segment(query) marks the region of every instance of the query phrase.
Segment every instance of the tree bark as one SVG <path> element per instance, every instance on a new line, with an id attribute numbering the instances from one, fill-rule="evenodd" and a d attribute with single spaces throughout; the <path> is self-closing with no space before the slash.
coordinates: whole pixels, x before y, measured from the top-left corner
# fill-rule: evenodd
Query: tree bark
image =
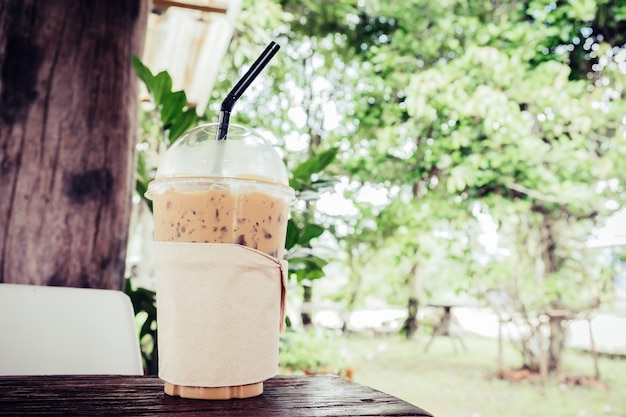
<path id="1" fill-rule="evenodd" d="M 307 305 L 312 307 L 312 282 L 307 285 L 303 285 L 303 305 Z M 301 323 L 303 327 L 309 327 L 313 325 L 312 316 L 312 310 L 301 311 Z"/>
<path id="2" fill-rule="evenodd" d="M 408 300 L 407 309 L 407 318 L 404 323 L 403 328 L 406 338 L 410 339 L 415 337 L 419 328 L 418 313 L 420 304 L 424 303 L 425 298 L 420 264 L 421 260 L 420 250 L 418 249 L 415 254 L 414 261 L 410 273 L 410 278 L 411 294 Z M 414 197 L 418 196 L 414 187 Z"/>
<path id="3" fill-rule="evenodd" d="M 132 197 L 138 108 L 137 79 L 131 68 L 131 54 L 142 54 L 149 0 L 107 0 L 89 1 L 63 0 L 0 0 L 0 282 L 44 285 L 123 289 L 125 258 Z"/>
<path id="4" fill-rule="evenodd" d="M 418 328 L 418 318 L 417 318 L 419 306 L 419 301 L 417 297 L 413 296 L 408 298 L 407 311 L 407 318 L 403 326 L 403 330 L 407 339 L 413 338 L 417 332 Z"/>

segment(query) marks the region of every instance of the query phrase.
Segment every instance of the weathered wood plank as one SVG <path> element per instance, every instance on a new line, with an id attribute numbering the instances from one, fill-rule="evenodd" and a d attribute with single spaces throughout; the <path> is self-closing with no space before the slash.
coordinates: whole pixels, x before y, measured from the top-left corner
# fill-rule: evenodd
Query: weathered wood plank
<path id="1" fill-rule="evenodd" d="M 118 376 L 18 376 L 12 377 L 0 377 L 0 415 L 23 416 L 63 416 L 74 415 L 97 416 L 148 416 L 161 415 L 188 416 L 192 415 L 225 416 L 241 415 L 262 417 L 267 416 L 301 417 L 308 416 L 322 417 L 329 416 L 432 416 L 428 412 L 392 396 L 362 385 L 334 376 L 275 377 L 265 382 L 265 391 L 260 397 L 219 401 L 192 400 L 164 395 L 162 381 L 156 377 Z"/>

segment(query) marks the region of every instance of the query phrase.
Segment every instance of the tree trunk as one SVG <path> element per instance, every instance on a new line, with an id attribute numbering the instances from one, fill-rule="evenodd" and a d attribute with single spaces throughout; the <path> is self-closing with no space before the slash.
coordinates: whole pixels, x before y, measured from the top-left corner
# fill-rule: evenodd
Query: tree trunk
<path id="1" fill-rule="evenodd" d="M 545 380 L 549 374 L 559 370 L 562 356 L 565 349 L 565 344 L 567 333 L 567 327 L 570 317 L 566 315 L 548 315 L 548 321 L 532 326 L 528 326 L 530 332 L 527 337 L 521 339 L 521 351 L 524 363 L 523 367 L 534 373 L 540 374 Z M 519 328 L 520 332 L 524 332 L 524 328 Z M 545 336 L 541 331 L 547 330 Z M 530 323 L 529 319 L 525 322 Z"/>
<path id="2" fill-rule="evenodd" d="M 418 314 L 419 304 L 424 301 L 424 290 L 422 282 L 420 263 L 420 253 L 418 245 L 418 250 L 416 251 L 414 261 L 411 267 L 409 282 L 411 292 L 407 304 L 407 318 L 404 323 L 402 329 L 407 339 L 412 339 L 417 333 L 419 327 Z M 414 199 L 418 199 L 422 193 L 425 186 L 425 181 L 416 181 L 412 187 L 412 195 Z M 420 146 L 421 138 L 418 138 L 417 146 Z"/>
<path id="3" fill-rule="evenodd" d="M 311 283 L 303 286 L 303 304 L 312 307 L 312 288 Z M 301 321 L 303 327 L 309 327 L 313 324 L 312 319 L 312 310 L 301 311 Z"/>
<path id="4" fill-rule="evenodd" d="M 543 323 L 540 317 L 523 316 L 528 327 L 529 335 L 521 340 L 522 347 L 521 351 L 524 362 L 523 366 L 532 372 L 537 372 L 541 374 L 543 380 L 545 381 L 548 375 L 558 370 L 560 365 L 562 355 L 565 348 L 565 342 L 567 331 L 567 326 L 571 312 L 566 310 L 559 299 L 552 299 L 546 307 L 545 315 L 548 319 Z M 562 261 L 557 254 L 557 242 L 555 238 L 555 222 L 549 218 L 548 214 L 536 208 L 536 211 L 542 214 L 542 222 L 537 232 L 537 252 L 531 255 L 536 261 L 535 273 L 537 284 L 540 285 L 551 275 L 559 272 Z M 531 324 L 533 320 L 539 320 L 536 325 Z M 541 333 L 546 329 L 546 335 Z"/>
<path id="5" fill-rule="evenodd" d="M 417 332 L 418 328 L 418 320 L 417 318 L 419 306 L 419 301 L 416 297 L 412 296 L 408 298 L 407 313 L 407 318 L 403 326 L 403 330 L 407 339 L 413 338 Z"/>
<path id="6" fill-rule="evenodd" d="M 567 335 L 567 329 L 570 318 L 567 314 L 549 314 L 549 341 L 548 364 L 548 369 L 551 373 L 560 369 L 562 353 L 564 352 Z"/>
<path id="7" fill-rule="evenodd" d="M 419 305 L 424 299 L 424 291 L 422 281 L 420 263 L 420 253 L 418 249 L 415 255 L 415 260 L 411 268 L 410 280 L 411 290 L 411 294 L 408 301 L 407 308 L 407 318 L 404 324 L 403 329 L 407 338 L 410 339 L 416 336 L 419 326 L 418 315 Z"/>
<path id="8" fill-rule="evenodd" d="M 131 68 L 131 54 L 141 55 L 146 29 L 149 0 L 109 0 L 87 1 L 65 0 L 0 0 L 0 282 L 44 285 L 123 289 L 126 250 L 134 176 L 137 115 L 137 79 Z"/>

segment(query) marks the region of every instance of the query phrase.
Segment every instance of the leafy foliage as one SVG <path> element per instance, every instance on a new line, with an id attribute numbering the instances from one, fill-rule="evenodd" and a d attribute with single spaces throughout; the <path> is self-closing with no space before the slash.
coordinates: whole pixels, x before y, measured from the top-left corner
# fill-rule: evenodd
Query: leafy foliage
<path id="1" fill-rule="evenodd" d="M 196 121 L 197 117 L 195 109 L 187 107 L 187 100 L 185 91 L 172 91 L 172 87 L 173 83 L 171 77 L 166 71 L 162 71 L 155 75 L 145 66 L 137 56 L 132 56 L 132 64 L 136 74 L 144 83 L 156 106 L 156 112 L 160 118 L 161 128 L 166 142 L 170 144 L 190 128 Z"/>
<path id="2" fill-rule="evenodd" d="M 626 155 L 623 116 L 626 112 L 624 68 L 625 6 L 622 2 L 586 0 L 566 3 L 538 0 L 501 2 L 452 0 L 443 2 L 412 0 L 399 3 L 347 0 L 321 3 L 284 0 L 270 3 L 283 22 L 268 21 L 268 33 L 288 41 L 286 60 L 271 73 L 275 84 L 263 86 L 251 114 L 276 126 L 287 138 L 295 132 L 317 149 L 321 146 L 338 146 L 335 174 L 346 177 L 354 199 L 359 199 L 360 189 L 379 186 L 388 190 L 386 207 L 382 209 L 356 203 L 357 217 L 327 220 L 333 230 L 348 229 L 350 234 L 338 233 L 338 246 L 362 259 L 348 267 L 358 276 L 378 262 L 395 271 L 367 284 L 387 295 L 390 281 L 397 290 L 393 299 L 436 296 L 448 290 L 485 298 L 490 289 L 505 290 L 514 298 L 514 312 L 530 318 L 563 308 L 573 314 L 596 306 L 609 295 L 610 270 L 599 264 L 598 257 L 580 251 L 591 230 L 624 202 L 624 173 L 618 168 Z M 478 219 L 489 218 L 500 239 L 489 248 L 479 239 L 484 227 Z M 328 129 L 325 109 L 332 105 L 339 123 Z M 252 41 L 243 30 L 235 41 L 236 49 Z M 367 289 L 355 276 L 352 287 L 364 294 Z M 303 125 L 293 116 L 298 108 L 306 119 Z M 263 5 L 247 5 L 257 13 Z"/>
<path id="3" fill-rule="evenodd" d="M 297 330 L 289 329 L 281 336 L 280 353 L 280 367 L 291 372 L 302 373 L 300 372 L 315 373 L 323 369 L 330 368 L 336 373 L 342 368 L 346 366 L 345 362 L 337 352 L 327 349 L 334 339 L 333 335 L 321 328 L 313 328 L 305 330 Z"/>
<path id="4" fill-rule="evenodd" d="M 156 293 L 148 289 L 134 286 L 129 278 L 126 282 L 125 293 L 130 297 L 133 307 L 135 315 L 140 321 L 139 337 L 142 359 L 144 364 L 144 368 L 147 373 L 153 375 L 158 373 L 158 349 L 156 348 L 157 342 L 157 330 L 156 326 L 157 322 L 156 305 Z"/>
<path id="5" fill-rule="evenodd" d="M 291 275 L 295 276 L 296 282 L 301 283 L 318 279 L 324 277 L 324 269 L 328 261 L 317 255 L 312 249 L 312 240 L 319 237 L 326 231 L 324 227 L 314 222 L 305 213 L 294 211 L 288 223 L 286 246 L 287 253 L 286 258 L 289 262 L 289 270 Z M 324 178 L 322 174 L 335 160 L 338 148 L 332 148 L 314 155 L 297 166 L 293 169 L 290 184 L 296 192 L 296 198 L 305 202 L 317 198 L 320 192 L 335 183 L 332 179 Z"/>

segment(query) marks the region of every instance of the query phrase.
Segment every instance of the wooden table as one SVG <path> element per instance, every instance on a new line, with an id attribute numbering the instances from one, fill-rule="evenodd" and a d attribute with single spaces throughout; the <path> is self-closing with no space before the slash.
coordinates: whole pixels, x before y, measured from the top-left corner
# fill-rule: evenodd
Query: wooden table
<path id="1" fill-rule="evenodd" d="M 0 415 L 13 416 L 161 416 L 283 416 L 287 417 L 312 416 L 432 416 L 430 413 L 390 395 L 336 376 L 279 376 L 264 382 L 264 394 L 254 398 L 216 401 L 183 399 L 166 395 L 163 391 L 163 381 L 153 376 L 137 376 L 82 375 L 78 376 L 0 376 Z"/>

